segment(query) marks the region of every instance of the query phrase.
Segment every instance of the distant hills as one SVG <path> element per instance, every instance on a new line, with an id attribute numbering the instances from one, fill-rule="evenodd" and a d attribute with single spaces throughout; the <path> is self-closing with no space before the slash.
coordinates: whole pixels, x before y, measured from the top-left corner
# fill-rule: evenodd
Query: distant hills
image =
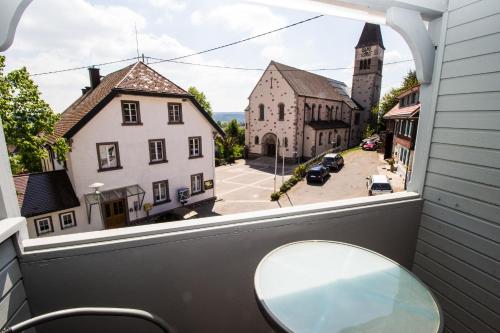
<path id="1" fill-rule="evenodd" d="M 244 112 L 216 112 L 212 115 L 215 121 L 225 122 L 229 122 L 233 119 L 235 119 L 240 123 L 244 123 L 245 121 L 244 116 Z"/>

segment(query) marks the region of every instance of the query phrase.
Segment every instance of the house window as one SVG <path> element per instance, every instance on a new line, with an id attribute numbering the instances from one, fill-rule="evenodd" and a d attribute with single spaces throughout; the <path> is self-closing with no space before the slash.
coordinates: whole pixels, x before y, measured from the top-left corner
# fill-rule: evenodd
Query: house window
<path id="1" fill-rule="evenodd" d="M 360 121 L 360 113 L 355 113 L 354 124 L 355 125 L 359 125 Z"/>
<path id="2" fill-rule="evenodd" d="M 320 133 L 319 136 L 319 144 L 320 146 L 324 143 L 322 141 L 323 139 L 323 133 Z"/>
<path id="3" fill-rule="evenodd" d="M 121 101 L 122 111 L 122 125 L 140 125 L 141 123 L 140 119 L 139 102 L 137 101 Z"/>
<path id="4" fill-rule="evenodd" d="M 148 141 L 149 145 L 150 164 L 151 163 L 155 163 L 166 162 L 165 143 L 165 139 L 153 139 Z"/>
<path id="5" fill-rule="evenodd" d="M 193 158 L 202 157 L 202 154 L 201 137 L 189 137 L 189 158 Z"/>
<path id="6" fill-rule="evenodd" d="M 285 113 L 284 107 L 285 109 L 285 107 L 283 103 L 281 103 L 278 105 L 279 111 L 279 121 L 284 121 Z"/>
<path id="7" fill-rule="evenodd" d="M 407 136 L 411 138 L 412 137 L 412 133 L 413 121 L 410 121 L 409 123 L 409 127 Z"/>
<path id="8" fill-rule="evenodd" d="M 36 232 L 38 236 L 54 232 L 52 221 L 52 218 L 49 216 L 43 218 L 35 219 Z"/>
<path id="9" fill-rule="evenodd" d="M 153 195 L 154 205 L 163 203 L 168 202 L 170 201 L 169 194 L 169 187 L 168 180 L 163 180 L 165 181 L 154 182 L 153 185 Z"/>
<path id="10" fill-rule="evenodd" d="M 255 144 L 259 144 L 259 137 L 257 136 L 256 135 L 254 140 Z"/>
<path id="11" fill-rule="evenodd" d="M 261 104 L 259 106 L 259 121 L 263 121 L 264 119 L 264 106 L 265 105 Z"/>
<path id="12" fill-rule="evenodd" d="M 59 214 L 60 223 L 61 229 L 65 229 L 69 228 L 74 227 L 76 226 L 76 222 L 74 210 L 70 212 L 64 213 Z"/>
<path id="13" fill-rule="evenodd" d="M 119 154 L 118 142 L 111 142 L 109 143 L 97 143 L 97 151 L 98 157 L 99 171 L 109 170 L 121 168 Z"/>
<path id="14" fill-rule="evenodd" d="M 284 139 L 284 147 L 288 147 L 288 139 L 286 136 Z"/>
<path id="15" fill-rule="evenodd" d="M 182 112 L 182 104 L 180 103 L 168 103 L 168 116 L 169 124 L 181 124 L 183 123 Z"/>
<path id="16" fill-rule="evenodd" d="M 192 195 L 204 192 L 203 185 L 203 175 L 204 174 L 200 173 L 191 176 L 191 193 Z"/>

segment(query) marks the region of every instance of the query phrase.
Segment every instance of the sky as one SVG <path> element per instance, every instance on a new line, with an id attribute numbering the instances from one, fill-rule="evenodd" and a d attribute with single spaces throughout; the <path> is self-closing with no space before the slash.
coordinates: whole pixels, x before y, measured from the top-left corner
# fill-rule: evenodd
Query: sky
<path id="1" fill-rule="evenodd" d="M 270 7 L 256 2 L 219 0 L 140 0 L 101 1 L 95 0 L 37 0 L 30 4 L 21 18 L 13 44 L 4 54 L 7 58 L 7 71 L 24 66 L 32 74 L 68 68 L 78 67 L 137 57 L 136 29 L 139 52 L 147 57 L 167 59 L 192 53 L 252 36 L 312 17 L 314 13 L 277 7 Z M 324 17 L 275 33 L 227 48 L 183 59 L 187 62 L 223 66 L 265 69 L 271 60 L 304 69 L 352 67 L 354 63 L 354 49 L 365 22 L 329 16 Z M 205 93 L 215 112 L 242 112 L 247 105 L 249 95 L 262 74 L 260 70 L 246 71 L 204 67 L 173 63 L 159 63 L 150 66 L 184 89 L 194 86 Z M 39 87 L 43 97 L 57 113 L 64 111 L 81 93 L 82 88 L 89 85 L 88 70 L 82 69 L 61 73 L 31 77 Z M 412 58 L 409 48 L 400 35 L 387 26 L 381 26 L 385 48 L 385 63 L 404 60 Z M 411 61 L 383 67 L 382 93 L 399 84 L 406 73 L 415 67 Z M 347 69 L 316 72 L 321 75 L 342 81 L 351 86 L 353 69 Z M 135 61 L 101 66 L 101 75 L 106 75 Z"/>

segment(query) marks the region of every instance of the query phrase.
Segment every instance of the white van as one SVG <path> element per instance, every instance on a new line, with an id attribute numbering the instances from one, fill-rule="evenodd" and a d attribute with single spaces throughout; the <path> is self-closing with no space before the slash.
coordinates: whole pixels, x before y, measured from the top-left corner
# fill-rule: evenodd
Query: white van
<path id="1" fill-rule="evenodd" d="M 384 175 L 373 175 L 370 177 L 366 179 L 368 179 L 367 186 L 368 190 L 368 194 L 369 196 L 373 195 L 382 194 L 393 193 L 393 190 L 388 177 Z"/>

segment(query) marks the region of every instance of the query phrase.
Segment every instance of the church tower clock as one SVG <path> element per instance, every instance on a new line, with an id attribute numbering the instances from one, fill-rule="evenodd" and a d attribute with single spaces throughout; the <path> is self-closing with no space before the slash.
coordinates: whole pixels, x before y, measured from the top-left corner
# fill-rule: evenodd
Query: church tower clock
<path id="1" fill-rule="evenodd" d="M 354 138 L 360 136 L 363 129 L 372 121 L 370 118 L 372 108 L 379 103 L 382 78 L 382 72 L 385 48 L 383 44 L 382 36 L 380 26 L 375 24 L 366 23 L 364 27 L 358 43 L 355 48 L 355 65 L 352 84 L 352 99 L 360 105 L 363 109 L 359 117 L 359 124 L 355 124 L 358 128 L 354 134 Z"/>

